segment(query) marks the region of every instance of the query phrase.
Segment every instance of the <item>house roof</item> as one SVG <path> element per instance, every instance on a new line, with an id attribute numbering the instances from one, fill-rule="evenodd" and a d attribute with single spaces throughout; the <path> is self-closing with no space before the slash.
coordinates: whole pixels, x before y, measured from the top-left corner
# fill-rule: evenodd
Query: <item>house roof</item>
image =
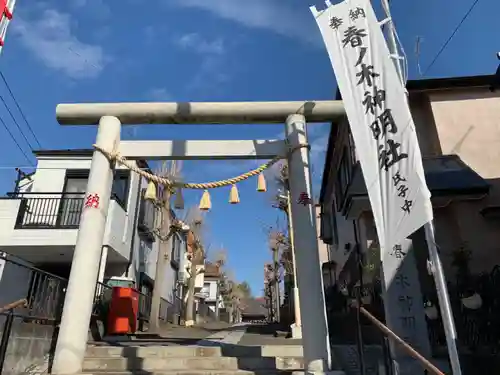
<path id="1" fill-rule="evenodd" d="M 485 87 L 491 86 L 493 84 L 498 80 L 498 76 L 495 74 L 491 75 L 468 76 L 458 77 L 454 77 L 436 78 L 428 79 L 408 80 L 406 86 L 407 90 L 415 92 L 422 91 L 456 89 L 462 88 Z M 337 87 L 335 100 L 341 100 L 342 98 L 339 90 Z"/>
<path id="2" fill-rule="evenodd" d="M 92 157 L 94 149 L 54 149 L 50 150 L 44 149 L 39 150 L 33 150 L 33 154 L 37 157 L 64 157 L 68 156 L 79 157 Z M 149 169 L 149 166 L 146 160 L 140 159 L 136 161 L 139 167 Z"/>
<path id="3" fill-rule="evenodd" d="M 411 80 L 407 81 L 406 87 L 409 92 L 418 92 L 436 90 L 447 90 L 464 88 L 483 87 L 487 87 L 497 83 L 499 79 L 498 75 L 492 75 L 469 76 L 459 77 L 454 77 L 427 79 Z M 332 161 L 333 153 L 333 149 L 335 145 L 335 139 L 337 134 L 338 128 L 335 123 L 332 123 L 328 141 L 321 188 L 319 202 L 323 203 L 327 187 L 326 184 L 329 179 L 330 169 L 329 167 Z M 342 100 L 342 97 L 338 88 L 337 87 L 335 98 L 335 100 Z"/>
<path id="4" fill-rule="evenodd" d="M 205 269 L 204 276 L 205 278 L 210 277 L 219 278 L 221 275 L 220 267 L 217 266 L 217 265 L 210 262 L 206 262 L 204 268 Z"/>
<path id="5" fill-rule="evenodd" d="M 434 157 L 423 157 L 423 162 L 424 172 L 427 185 L 433 197 L 444 196 L 451 194 L 485 194 L 489 191 L 490 185 L 470 167 L 462 161 L 458 155 L 445 155 Z M 352 197 L 367 195 L 367 190 L 362 171 L 359 165 L 355 169 L 352 180 L 347 190 L 347 194 Z"/>

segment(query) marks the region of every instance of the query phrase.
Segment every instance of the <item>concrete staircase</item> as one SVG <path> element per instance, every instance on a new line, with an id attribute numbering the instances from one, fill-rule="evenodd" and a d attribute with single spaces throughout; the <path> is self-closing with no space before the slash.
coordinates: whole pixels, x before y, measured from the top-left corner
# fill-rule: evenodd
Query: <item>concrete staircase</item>
<path id="1" fill-rule="evenodd" d="M 87 374 L 118 375 L 132 374 L 167 375 L 249 375 L 258 374 L 266 375 L 285 374 L 295 372 L 303 372 L 304 365 L 303 360 L 302 347 L 293 345 L 253 346 L 224 345 L 217 346 L 89 346 L 83 366 L 83 372 Z"/>

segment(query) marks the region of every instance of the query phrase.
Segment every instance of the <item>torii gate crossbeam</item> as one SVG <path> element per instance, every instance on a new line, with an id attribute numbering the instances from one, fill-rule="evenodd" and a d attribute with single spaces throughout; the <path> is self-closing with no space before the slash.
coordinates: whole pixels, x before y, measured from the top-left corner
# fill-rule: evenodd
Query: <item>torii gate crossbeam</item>
<path id="1" fill-rule="evenodd" d="M 268 141 L 261 144 L 257 141 L 219 141 L 219 150 L 202 149 L 215 141 L 170 141 L 166 143 L 160 141 L 120 142 L 121 124 L 167 123 L 285 123 L 288 146 L 296 151 L 285 153 L 288 159 L 292 217 L 294 222 L 292 235 L 294 242 L 298 286 L 300 291 L 300 307 L 302 314 L 302 330 L 305 366 L 306 373 L 326 373 L 332 371 L 322 277 L 319 260 L 315 213 L 313 205 L 298 197 L 312 197 L 309 149 L 301 146 L 307 145 L 306 120 L 313 122 L 334 121 L 344 115 L 342 103 L 333 101 L 313 102 L 187 103 L 62 104 L 57 107 L 57 116 L 60 123 L 67 125 L 99 124 L 96 143 L 103 150 L 122 150 L 128 156 L 135 158 L 153 157 L 161 159 L 161 148 L 165 147 L 165 159 L 192 155 L 207 159 L 223 159 L 258 158 L 268 153 L 280 156 L 283 151 L 283 141 Z M 65 300 L 52 372 L 56 374 L 76 374 L 81 373 L 86 347 L 91 313 L 112 186 L 114 162 L 96 150 L 93 155 L 86 194 L 98 194 L 100 201 L 98 208 L 88 207 L 82 213 Z M 185 146 L 198 145 L 194 148 L 188 147 L 180 151 L 174 149 L 175 142 L 183 142 Z M 235 142 L 245 142 L 245 149 L 234 150 Z"/>
<path id="2" fill-rule="evenodd" d="M 342 101 L 291 101 L 286 102 L 197 102 L 185 103 L 181 102 L 159 103 L 148 102 L 142 103 L 96 103 L 74 104 L 59 104 L 56 109 L 56 115 L 60 125 L 97 125 L 102 116 L 113 116 L 118 118 L 122 125 L 145 124 L 258 124 L 267 124 L 284 123 L 289 114 L 300 114 L 307 117 L 308 122 L 329 122 L 345 114 Z"/>

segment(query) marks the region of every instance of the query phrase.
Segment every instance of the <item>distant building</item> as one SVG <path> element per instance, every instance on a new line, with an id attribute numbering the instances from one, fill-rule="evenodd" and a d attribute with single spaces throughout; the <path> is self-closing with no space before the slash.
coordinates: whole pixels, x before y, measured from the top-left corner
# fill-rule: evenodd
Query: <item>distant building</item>
<path id="1" fill-rule="evenodd" d="M 210 262 L 206 262 L 204 269 L 205 269 L 204 274 L 203 287 L 198 295 L 208 309 L 207 314 L 211 317 L 218 319 L 219 315 L 219 310 L 225 307 L 221 292 L 220 283 L 221 285 L 222 274 L 219 266 Z"/>

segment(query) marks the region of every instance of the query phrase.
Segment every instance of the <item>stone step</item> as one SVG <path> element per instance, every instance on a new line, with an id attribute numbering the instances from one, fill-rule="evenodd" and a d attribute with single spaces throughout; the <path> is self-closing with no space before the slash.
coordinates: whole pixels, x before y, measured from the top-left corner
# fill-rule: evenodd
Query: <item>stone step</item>
<path id="1" fill-rule="evenodd" d="M 104 372 L 85 372 L 78 375 L 304 375 L 304 372 L 282 371 L 277 370 L 273 371 L 259 371 L 257 372 L 253 371 L 239 370 L 233 371 L 211 370 L 188 370 L 166 371 L 153 371 L 155 372 L 137 370 L 136 371 L 132 371 L 112 372 L 108 371 Z"/>
<path id="2" fill-rule="evenodd" d="M 302 346 L 294 345 L 277 345 L 255 346 L 244 346 L 226 345 L 222 344 L 219 346 L 89 346 L 87 349 L 86 358 L 92 358 L 96 357 L 103 358 L 129 357 L 150 358 L 168 358 L 177 357 L 181 358 L 188 357 L 254 357 L 303 357 L 303 351 Z"/>
<path id="3" fill-rule="evenodd" d="M 304 366 L 303 358 L 289 357 L 252 358 L 250 357 L 202 357 L 168 358 L 142 358 L 131 357 L 127 358 L 85 358 L 83 365 L 84 372 L 101 371 L 122 371 L 135 370 L 158 371 L 187 370 L 229 371 L 244 370 L 302 370 Z"/>
<path id="4" fill-rule="evenodd" d="M 108 371 L 85 372 L 77 375 L 306 375 L 304 371 L 269 370 L 265 371 L 261 370 L 257 371 L 241 370 L 226 371 L 222 370 L 188 370 L 166 371 L 153 371 L 155 372 L 148 371 L 137 370 L 133 371 L 122 371 L 118 372 Z M 347 375 L 342 371 L 330 371 L 325 375 Z"/>

